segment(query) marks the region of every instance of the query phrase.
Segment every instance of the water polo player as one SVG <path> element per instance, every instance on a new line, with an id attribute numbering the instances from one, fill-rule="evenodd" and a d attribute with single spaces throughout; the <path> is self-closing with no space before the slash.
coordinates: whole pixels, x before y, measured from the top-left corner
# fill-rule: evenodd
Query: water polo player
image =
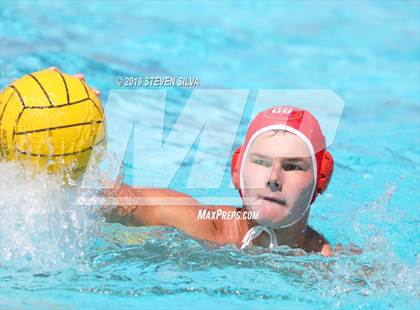
<path id="1" fill-rule="evenodd" d="M 221 245 L 232 243 L 242 248 L 252 245 L 271 247 L 279 245 L 287 245 L 294 248 L 301 248 L 308 252 L 319 252 L 327 256 L 332 255 L 333 251 L 324 237 L 307 225 L 310 208 L 318 193 L 325 191 L 333 171 L 333 161 L 331 156 L 325 149 L 325 139 L 317 121 L 310 112 L 298 108 L 279 106 L 261 112 L 250 124 L 243 144 L 235 153 L 232 160 L 232 179 L 243 200 L 243 208 L 239 211 L 233 206 L 203 206 L 191 196 L 168 189 L 157 189 L 135 188 L 123 184 L 111 194 L 120 197 L 132 197 L 140 200 L 142 205 L 130 206 L 120 205 L 106 212 L 107 221 L 133 226 L 171 226 L 182 230 L 193 237 L 214 242 Z M 258 211 L 258 219 L 248 220 L 241 216 L 228 219 L 221 217 L 200 219 L 199 214 L 204 210 L 216 213 Z M 177 198 L 176 206 L 167 202 L 172 198 Z"/>

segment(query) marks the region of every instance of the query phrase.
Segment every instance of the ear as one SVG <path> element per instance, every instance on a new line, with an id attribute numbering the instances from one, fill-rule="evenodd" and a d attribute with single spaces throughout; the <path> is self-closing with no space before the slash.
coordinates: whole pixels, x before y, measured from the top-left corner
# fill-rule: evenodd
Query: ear
<path id="1" fill-rule="evenodd" d="M 231 164 L 231 174 L 232 182 L 237 190 L 240 186 L 239 182 L 240 178 L 239 173 L 239 158 L 241 147 L 238 147 L 235 151 L 232 157 Z"/>
<path id="2" fill-rule="evenodd" d="M 321 194 L 326 190 L 331 179 L 333 173 L 334 167 L 334 161 L 332 155 L 326 150 L 325 150 L 322 161 L 321 165 L 320 174 L 318 182 L 318 185 L 317 192 Z"/>
<path id="3" fill-rule="evenodd" d="M 232 181 L 236 189 L 239 189 L 240 185 L 239 178 L 239 169 L 234 169 L 233 173 L 232 174 Z"/>

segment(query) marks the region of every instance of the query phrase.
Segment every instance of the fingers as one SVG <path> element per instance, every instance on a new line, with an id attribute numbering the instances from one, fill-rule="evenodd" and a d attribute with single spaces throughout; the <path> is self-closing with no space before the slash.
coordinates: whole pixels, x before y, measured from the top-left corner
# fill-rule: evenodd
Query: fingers
<path id="1" fill-rule="evenodd" d="M 85 79 L 84 75 L 80 73 L 77 73 L 73 76 L 79 79 L 80 80 L 85 81 Z"/>
<path id="2" fill-rule="evenodd" d="M 84 75 L 80 73 L 77 73 L 73 76 L 75 77 L 82 81 L 85 81 L 85 79 Z M 92 90 L 95 94 L 95 95 L 99 97 L 100 95 L 100 91 L 94 88 L 92 88 Z"/>
<path id="3" fill-rule="evenodd" d="M 94 89 L 92 89 L 95 94 L 95 95 L 99 97 L 101 94 L 99 90 L 92 88 Z"/>
<path id="4" fill-rule="evenodd" d="M 82 81 L 85 81 L 85 79 L 84 75 L 80 73 L 77 73 L 73 76 L 75 77 Z M 100 91 L 94 88 L 92 88 L 92 90 L 95 94 L 95 95 L 99 97 L 101 95 Z M 52 70 L 59 72 L 59 68 L 55 66 L 52 66 L 47 69 Z"/>

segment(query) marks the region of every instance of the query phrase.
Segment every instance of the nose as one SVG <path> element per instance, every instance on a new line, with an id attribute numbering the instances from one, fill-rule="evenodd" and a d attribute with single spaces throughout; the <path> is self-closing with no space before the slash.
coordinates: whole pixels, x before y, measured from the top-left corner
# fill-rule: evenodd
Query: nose
<path id="1" fill-rule="evenodd" d="M 279 159 L 277 159 L 274 163 L 272 167 L 271 173 L 268 181 L 267 182 L 267 186 L 272 192 L 281 191 L 282 189 L 283 177 L 283 173 L 281 167 L 281 163 Z"/>

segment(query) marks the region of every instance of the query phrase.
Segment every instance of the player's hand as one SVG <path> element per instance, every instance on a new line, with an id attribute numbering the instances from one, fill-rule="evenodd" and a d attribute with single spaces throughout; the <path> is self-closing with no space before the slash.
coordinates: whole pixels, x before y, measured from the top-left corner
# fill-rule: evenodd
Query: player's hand
<path id="1" fill-rule="evenodd" d="M 84 75 L 80 73 L 77 73 L 73 76 L 75 77 L 82 81 L 85 81 Z M 92 88 L 93 92 L 99 97 L 101 93 L 100 92 L 100 91 L 94 88 Z M 50 70 L 53 70 L 58 72 L 59 70 L 59 68 L 54 66 L 49 67 Z"/>

